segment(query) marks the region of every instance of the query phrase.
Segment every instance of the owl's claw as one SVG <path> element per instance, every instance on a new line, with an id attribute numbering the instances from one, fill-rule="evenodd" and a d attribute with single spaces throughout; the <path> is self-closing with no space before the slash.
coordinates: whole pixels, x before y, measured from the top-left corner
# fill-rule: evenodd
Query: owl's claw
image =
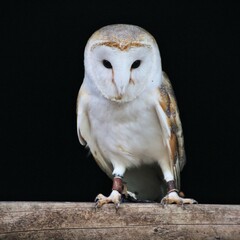
<path id="1" fill-rule="evenodd" d="M 95 199 L 95 209 L 97 208 L 101 208 L 104 204 L 113 203 L 115 204 L 115 206 L 117 212 L 120 206 L 121 200 L 121 195 L 118 191 L 114 190 L 113 190 L 111 194 L 107 197 L 102 194 L 98 194 L 96 198 Z"/>
<path id="2" fill-rule="evenodd" d="M 95 208 L 100 208 L 101 207 L 105 204 L 109 202 L 107 197 L 102 194 L 98 194 L 96 198 L 95 199 Z"/>
<path id="3" fill-rule="evenodd" d="M 120 206 L 120 202 L 115 204 L 116 214 L 118 211 Z"/>
<path id="4" fill-rule="evenodd" d="M 177 192 L 172 192 L 168 193 L 161 201 L 161 203 L 164 207 L 167 204 L 176 204 L 184 206 L 184 204 L 197 204 L 198 202 L 196 200 L 188 198 L 183 198 L 179 196 Z"/>

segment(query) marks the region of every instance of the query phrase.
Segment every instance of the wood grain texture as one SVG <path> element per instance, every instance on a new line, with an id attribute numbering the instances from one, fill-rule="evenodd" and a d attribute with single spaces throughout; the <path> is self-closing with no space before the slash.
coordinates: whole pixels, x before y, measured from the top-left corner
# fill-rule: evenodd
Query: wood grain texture
<path id="1" fill-rule="evenodd" d="M 187 205 L 183 206 L 170 205 L 163 207 L 159 204 L 155 203 L 147 204 L 139 203 L 135 204 L 131 203 L 123 203 L 117 213 L 113 204 L 106 205 L 100 209 L 94 210 L 94 203 L 42 202 L 0 202 L 0 239 L 39 239 L 43 240 L 52 239 L 64 239 L 68 240 L 83 239 L 132 239 L 130 240 L 141 239 L 230 239 L 228 240 L 240 239 L 240 205 Z"/>

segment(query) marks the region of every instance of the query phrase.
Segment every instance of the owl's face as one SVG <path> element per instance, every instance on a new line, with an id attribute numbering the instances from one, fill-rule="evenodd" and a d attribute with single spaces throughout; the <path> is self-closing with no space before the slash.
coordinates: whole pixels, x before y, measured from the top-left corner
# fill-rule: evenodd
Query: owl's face
<path id="1" fill-rule="evenodd" d="M 88 78 L 91 79 L 94 84 L 104 97 L 112 101 L 121 102 L 127 102 L 131 101 L 140 95 L 149 85 L 155 81 L 158 74 L 155 72 L 161 72 L 161 68 L 159 52 L 155 42 L 133 41 L 126 41 L 126 39 L 111 39 L 111 41 L 109 40 L 97 41 L 90 41 L 85 50 L 85 73 Z M 156 68 L 156 63 L 159 63 L 158 68 Z M 111 27 L 120 25 L 110 25 Z M 130 25 L 122 25 L 125 26 L 132 26 Z"/>

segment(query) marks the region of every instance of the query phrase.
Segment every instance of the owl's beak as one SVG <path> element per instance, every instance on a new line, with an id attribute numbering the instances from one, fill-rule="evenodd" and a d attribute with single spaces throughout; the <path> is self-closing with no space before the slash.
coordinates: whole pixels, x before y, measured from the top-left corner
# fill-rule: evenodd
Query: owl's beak
<path id="1" fill-rule="evenodd" d="M 125 93 L 125 90 L 126 86 L 124 85 L 120 85 L 119 87 L 116 83 L 117 95 L 115 98 L 117 100 L 121 100 L 123 97 Z"/>
<path id="2" fill-rule="evenodd" d="M 125 86 L 119 86 L 121 87 L 117 88 L 118 95 L 121 97 L 124 95 L 125 91 Z"/>
<path id="3" fill-rule="evenodd" d="M 114 83 L 115 84 L 117 93 L 116 100 L 121 100 L 124 95 L 126 91 L 127 86 L 129 83 L 129 78 L 130 78 L 129 74 L 122 74 L 118 73 L 120 74 L 115 74 Z M 125 72 L 124 70 L 123 72 Z"/>

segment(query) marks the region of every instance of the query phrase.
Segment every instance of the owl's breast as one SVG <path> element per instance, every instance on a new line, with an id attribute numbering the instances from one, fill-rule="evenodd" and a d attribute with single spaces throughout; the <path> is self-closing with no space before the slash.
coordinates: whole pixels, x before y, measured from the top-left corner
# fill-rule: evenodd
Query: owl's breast
<path id="1" fill-rule="evenodd" d="M 139 165 L 144 162 L 149 163 L 156 161 L 159 157 L 159 153 L 163 153 L 167 150 L 163 143 L 163 136 L 160 124 L 157 115 L 155 111 L 153 102 L 149 98 L 145 97 L 146 98 L 138 98 L 131 102 L 122 104 L 113 102 L 103 99 L 95 99 L 96 102 L 92 101 L 89 112 L 89 116 L 91 128 L 91 136 L 96 142 L 105 158 L 110 161 L 114 158 L 122 158 L 122 161 L 126 161 L 126 165 L 130 166 L 133 165 Z"/>

